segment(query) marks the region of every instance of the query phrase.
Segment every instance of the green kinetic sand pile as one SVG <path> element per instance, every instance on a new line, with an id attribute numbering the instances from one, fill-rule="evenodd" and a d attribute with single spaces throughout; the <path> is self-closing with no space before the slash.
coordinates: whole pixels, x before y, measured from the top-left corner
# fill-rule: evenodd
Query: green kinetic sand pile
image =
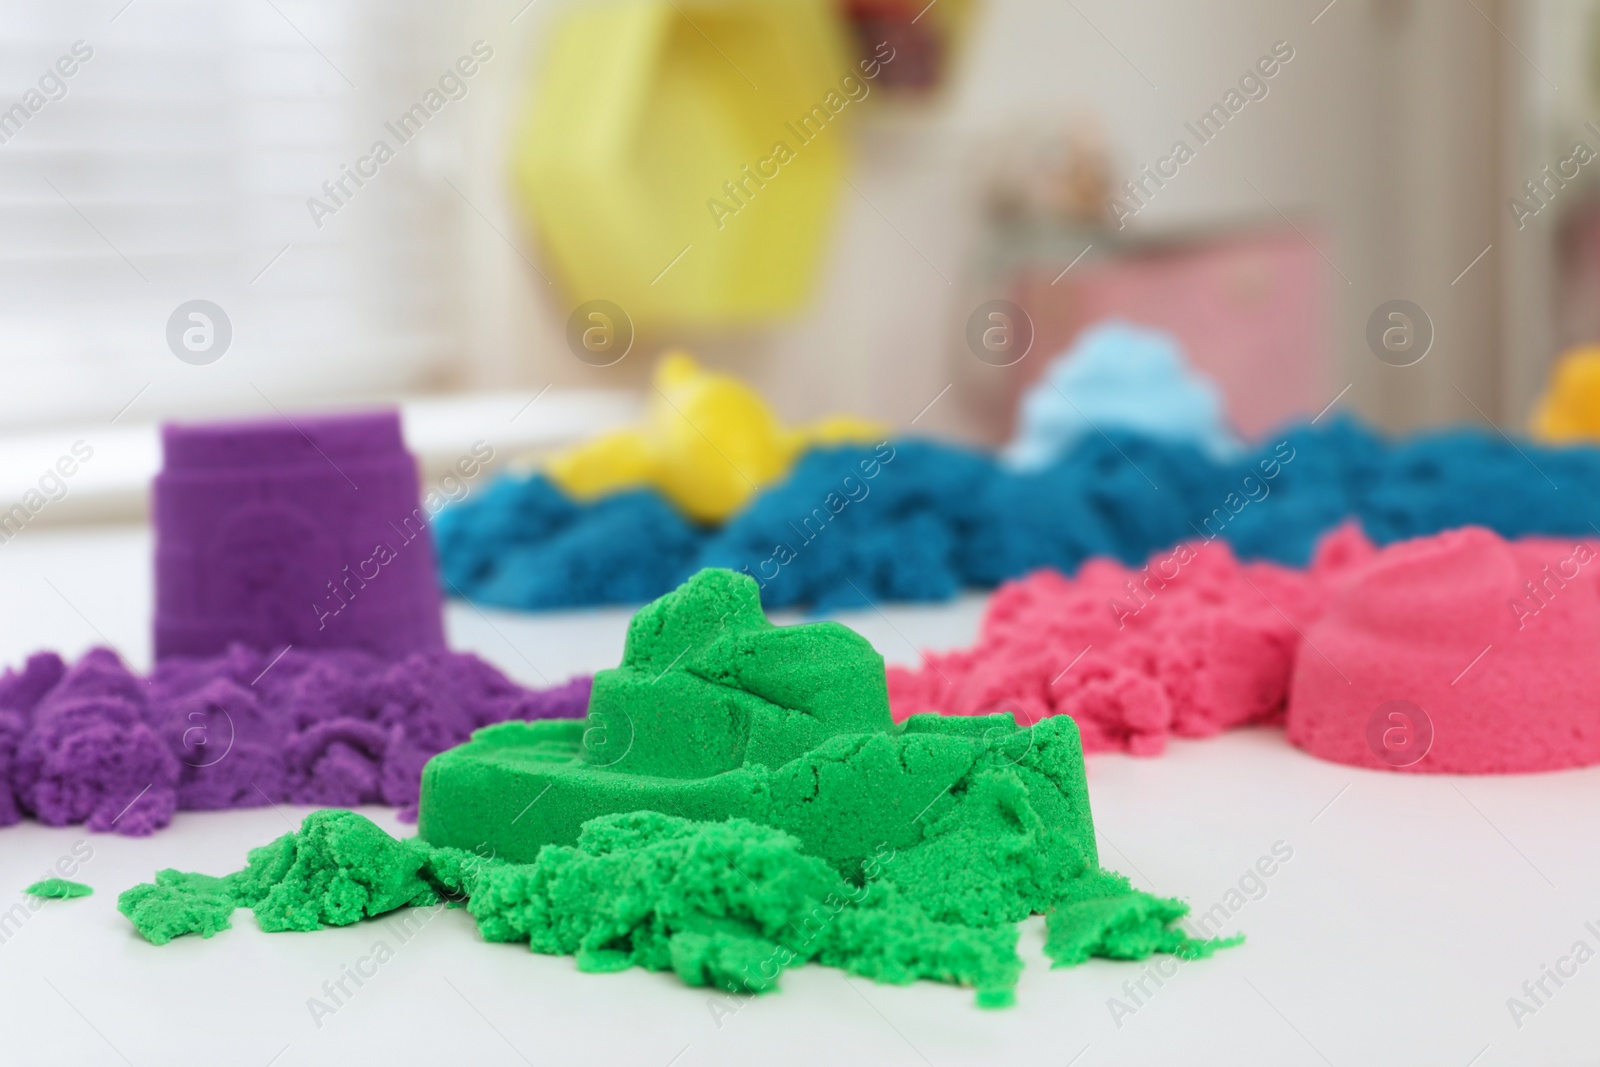
<path id="1" fill-rule="evenodd" d="M 225 929 L 235 907 L 250 907 L 265 931 L 348 924 L 398 907 L 464 900 L 487 941 L 527 941 L 535 952 L 574 955 L 581 970 L 671 969 L 687 983 L 746 993 L 772 989 L 782 969 L 813 960 L 890 983 L 926 978 L 974 986 L 984 1007 L 1009 1005 L 1019 971 L 1016 922 L 1035 912 L 1047 913 L 1047 953 L 1061 966 L 1098 956 L 1133 960 L 1161 951 L 1196 958 L 1232 942 L 1195 940 L 1173 926 L 1187 905 L 1143 893 L 1099 866 L 1076 726 L 1063 715 L 1022 730 L 1008 716 L 890 719 L 882 658 L 857 634 L 832 621 L 778 629 L 764 619 L 751 578 L 709 569 L 635 615 L 620 668 L 597 673 L 587 722 L 509 722 L 478 731 L 469 743 L 434 757 L 424 770 L 418 839 L 397 841 L 354 812 L 324 811 L 309 816 L 300 830 L 250 853 L 246 869 L 220 879 L 169 871 L 121 895 L 119 907 L 151 942 Z"/>

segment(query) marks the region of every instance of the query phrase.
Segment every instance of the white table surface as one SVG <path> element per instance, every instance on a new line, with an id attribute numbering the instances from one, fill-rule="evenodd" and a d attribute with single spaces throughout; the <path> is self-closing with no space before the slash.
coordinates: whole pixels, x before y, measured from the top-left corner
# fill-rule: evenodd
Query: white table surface
<path id="1" fill-rule="evenodd" d="M 310 934 L 261 934 L 246 911 L 215 939 L 184 938 L 160 948 L 143 943 L 115 910 L 116 893 L 166 866 L 223 874 L 309 809 L 178 814 L 171 828 L 144 840 L 26 824 L 0 831 L 0 914 L 22 899 L 20 890 L 81 840 L 94 850 L 78 878 L 96 887 L 92 899 L 46 903 L 0 944 L 0 1063 L 182 1065 L 598 1063 L 658 1067 L 716 1064 L 1072 1064 L 1475 1065 L 1600 1063 L 1600 961 L 1590 960 L 1517 1026 L 1506 1001 L 1581 940 L 1599 952 L 1600 878 L 1600 769 L 1524 777 L 1469 779 L 1397 776 L 1322 763 L 1292 748 L 1273 730 L 1174 744 L 1163 758 L 1090 757 L 1089 779 L 1104 862 L 1149 888 L 1211 908 L 1280 840 L 1294 854 L 1232 918 L 1247 944 L 1182 968 L 1131 1014 L 1114 1020 L 1109 1004 L 1147 965 L 1104 961 L 1050 971 L 1037 918 L 1024 925 L 1018 1006 L 998 1013 L 976 1010 L 971 992 L 930 983 L 884 987 L 815 965 L 785 974 L 781 993 L 742 1004 L 662 974 L 580 975 L 571 961 L 481 942 L 463 911 L 441 911 L 405 943 L 385 921 Z M 148 665 L 149 534 L 135 529 L 30 531 L 0 549 L 0 660 L 9 664 L 41 646 L 72 653 L 109 641 L 140 667 Z M 451 605 L 449 635 L 524 681 L 552 680 L 615 663 L 628 611 L 518 616 Z M 946 608 L 893 608 L 844 616 L 892 661 L 909 662 L 913 644 L 947 648 L 972 639 L 982 600 L 970 598 Z M 334 1014 L 315 1023 L 306 1001 L 383 939 L 394 953 Z M 407 832 L 385 808 L 366 812 L 394 833 Z"/>

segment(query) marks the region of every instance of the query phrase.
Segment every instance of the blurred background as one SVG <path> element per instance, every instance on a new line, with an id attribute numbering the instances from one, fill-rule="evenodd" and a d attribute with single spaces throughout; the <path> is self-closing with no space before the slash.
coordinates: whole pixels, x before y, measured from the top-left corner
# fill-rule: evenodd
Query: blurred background
<path id="1" fill-rule="evenodd" d="M 95 441 L 96 458 L 41 522 L 138 515 L 158 460 L 156 422 L 399 401 L 423 463 L 448 463 L 481 437 L 505 456 L 561 444 L 635 415 L 658 353 L 678 345 L 754 384 L 794 423 L 839 410 L 980 444 L 1005 440 L 1018 395 L 1082 327 L 1111 314 L 1166 328 L 1223 388 L 1238 428 L 1251 435 L 1335 404 L 1391 430 L 1470 420 L 1521 431 L 1556 357 L 1600 335 L 1600 127 L 1600 14 L 1589 0 L 537 0 L 394 3 L 363 0 L 62 0 L 0 5 L 0 500 L 15 500 L 73 439 Z M 995 299 L 1022 310 L 1032 345 L 1016 361 L 985 359 L 971 344 L 973 317 Z M 1373 315 L 1393 300 L 1409 300 L 1427 359 L 1399 367 L 1369 343 Z"/>

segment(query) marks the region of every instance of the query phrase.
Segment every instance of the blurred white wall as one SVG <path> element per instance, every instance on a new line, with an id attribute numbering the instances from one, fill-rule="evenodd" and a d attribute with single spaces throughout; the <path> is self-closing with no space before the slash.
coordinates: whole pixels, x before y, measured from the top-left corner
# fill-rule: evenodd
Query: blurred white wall
<path id="1" fill-rule="evenodd" d="M 10 382 L 8 424 L 47 423 L 75 404 L 108 418 L 124 396 L 142 396 L 130 418 L 298 405 L 433 390 L 559 385 L 642 386 L 659 340 L 605 371 L 582 365 L 564 345 L 565 306 L 548 282 L 507 187 L 506 144 L 554 19 L 579 0 L 466 0 L 462 3 L 275 0 L 69 0 L 46 7 L 13 2 L 0 45 L 0 97 L 10 100 L 77 38 L 92 39 L 97 54 L 70 91 L 0 149 L 0 196 L 6 200 L 0 259 L 0 365 Z M 1091 113 L 1108 133 L 1119 178 L 1154 159 L 1278 40 L 1296 54 L 1255 101 L 1129 225 L 1151 234 L 1288 217 L 1305 226 L 1328 261 L 1333 350 L 1326 393 L 1391 426 L 1483 417 L 1518 425 L 1548 362 L 1548 227 L 1512 230 L 1505 195 L 1544 164 L 1551 114 L 1579 116 L 1590 103 L 1574 71 L 1587 65 L 1566 24 L 1583 23 L 1592 0 L 985 0 L 948 92 L 933 104 L 876 107 L 856 128 L 859 168 L 843 198 L 830 260 L 812 307 L 794 321 L 742 336 L 676 338 L 757 383 L 793 419 L 847 407 L 903 426 L 954 382 L 917 427 L 978 435 L 984 406 L 959 337 L 973 301 L 963 279 L 979 215 L 976 176 L 999 131 Z M 480 39 L 494 52 L 458 99 L 322 229 L 307 218 L 305 202 Z M 198 295 L 235 309 L 236 350 L 214 367 L 188 368 L 166 351 L 164 321 L 177 302 Z M 1409 369 L 1380 364 L 1363 340 L 1367 315 L 1389 298 L 1413 299 L 1429 312 L 1438 335 L 1428 359 Z"/>
<path id="2" fill-rule="evenodd" d="M 1510 265 L 1533 255 L 1529 242 L 1506 243 L 1504 190 L 1516 167 L 1511 134 L 1530 76 L 1514 42 L 1531 31 L 1521 4 L 1500 0 L 1216 0 L 1202 4 L 1149 0 L 988 0 L 947 99 L 929 107 L 880 109 L 859 127 L 859 194 L 847 189 L 832 262 L 813 308 L 791 325 L 737 338 L 685 338 L 712 360 L 756 380 L 793 417 L 845 406 L 904 425 L 957 376 L 949 361 L 967 358 L 956 339 L 970 309 L 961 304 L 960 271 L 977 216 L 973 159 L 998 128 L 1088 111 L 1109 131 L 1120 177 L 1166 152 L 1186 121 L 1208 108 L 1276 41 L 1289 41 L 1296 56 L 1271 82 L 1270 96 L 1251 105 L 1131 223 L 1153 233 L 1230 222 L 1276 222 L 1280 211 L 1313 232 L 1327 261 L 1336 365 L 1328 372 L 1327 397 L 1351 387 L 1343 402 L 1393 426 L 1486 416 L 1502 424 L 1520 422 L 1549 353 L 1539 350 L 1537 294 L 1516 296 Z M 502 237 L 485 227 L 472 235 L 476 375 L 529 382 L 641 382 L 649 362 L 642 350 L 605 372 L 584 367 L 563 347 L 563 310 Z M 1409 369 L 1385 366 L 1366 348 L 1365 321 L 1376 306 L 1397 297 L 1426 308 L 1437 330 L 1433 351 Z M 494 147 L 509 121 L 510 94 L 475 110 L 472 187 L 507 233 L 516 228 L 515 213 L 500 202 L 505 166 Z M 492 73 L 523 85 L 540 55 L 539 38 L 565 5 L 543 0 L 509 27 L 517 56 Z M 955 388 L 917 426 L 972 433 L 976 411 Z M 470 17 L 487 26 L 523 6 L 483 3 Z"/>
<path id="3" fill-rule="evenodd" d="M 471 42 L 441 39 L 433 6 L 366 0 L 59 0 L 0 0 L 0 375 L 0 427 L 11 430 L 73 420 L 97 422 L 294 407 L 316 401 L 432 388 L 445 362 L 459 356 L 460 275 L 455 216 L 466 209 L 440 178 L 460 156 L 448 129 L 429 129 L 406 145 L 385 130 Z M 209 316 L 216 361 L 201 367 L 181 362 L 168 345 L 168 320 L 179 306 L 199 298 L 222 310 Z M 348 176 L 379 138 L 388 139 L 396 156 L 361 179 Z M 307 209 L 313 197 L 331 208 L 326 216 Z"/>

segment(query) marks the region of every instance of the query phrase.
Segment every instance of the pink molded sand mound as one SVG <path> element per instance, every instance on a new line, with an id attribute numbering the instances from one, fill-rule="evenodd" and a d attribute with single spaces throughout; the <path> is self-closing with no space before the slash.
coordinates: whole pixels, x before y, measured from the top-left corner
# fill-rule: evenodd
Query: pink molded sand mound
<path id="1" fill-rule="evenodd" d="M 1541 539 L 1510 542 L 1472 527 L 1376 550 L 1353 525 L 1325 537 L 1309 570 L 1237 562 L 1222 542 L 1193 542 L 1157 556 L 1142 570 L 1094 561 L 1072 579 L 1044 570 L 995 592 L 974 648 L 926 656 L 922 669 L 889 668 L 890 701 L 896 719 L 927 711 L 961 715 L 1008 711 L 1026 723 L 1054 713 L 1074 716 L 1087 750 L 1159 755 L 1168 736 L 1203 737 L 1251 723 L 1287 721 L 1290 741 L 1323 759 L 1377 768 L 1462 773 L 1538 771 L 1600 762 L 1600 665 L 1590 652 L 1600 638 L 1600 567 L 1588 567 L 1600 554 L 1591 544 Z"/>
<path id="2" fill-rule="evenodd" d="M 1540 771 L 1600 763 L 1600 661 L 1594 653 L 1600 633 L 1600 555 L 1590 543 L 1537 539 L 1509 542 L 1477 527 L 1391 546 L 1332 590 L 1321 619 L 1305 629 L 1306 642 L 1293 674 L 1288 717 L 1289 740 L 1320 758 L 1354 765 L 1439 773 L 1508 773 Z"/>

